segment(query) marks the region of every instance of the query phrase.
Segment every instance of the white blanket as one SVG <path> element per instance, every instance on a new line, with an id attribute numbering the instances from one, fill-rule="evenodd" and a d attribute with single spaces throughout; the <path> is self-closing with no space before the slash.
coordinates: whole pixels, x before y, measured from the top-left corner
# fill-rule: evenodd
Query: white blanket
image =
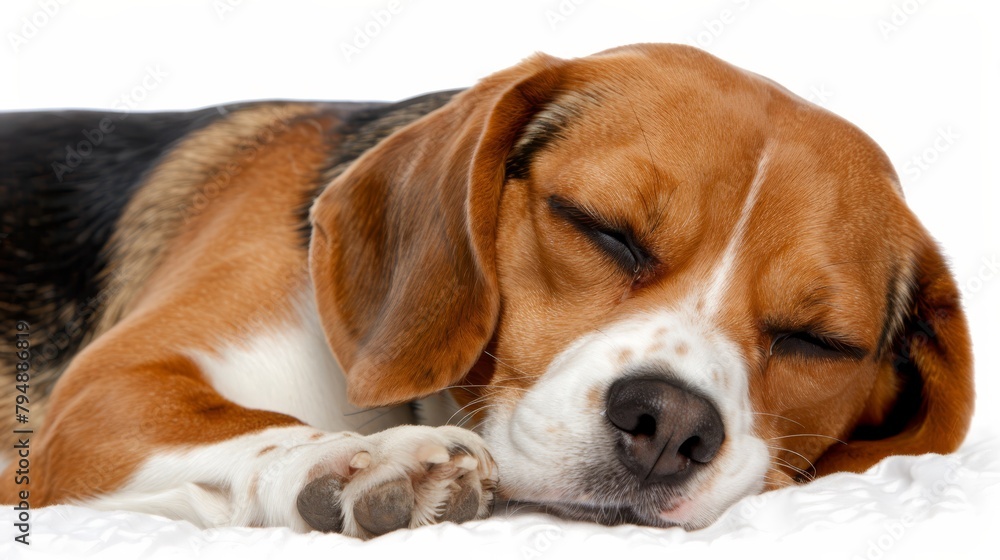
<path id="1" fill-rule="evenodd" d="M 560 520 L 546 515 L 509 512 L 499 505 L 492 519 L 457 526 L 451 523 L 392 533 L 368 542 L 331 534 L 298 534 L 284 528 L 229 528 L 201 530 L 188 523 L 128 512 L 101 512 L 73 506 L 48 507 L 32 512 L 30 546 L 13 543 L 10 524 L 4 523 L 9 536 L 0 543 L 0 558 L 241 558 L 435 558 L 592 558 L 611 559 L 667 557 L 698 558 L 834 558 L 838 559 L 995 558 L 1000 522 L 1000 440 L 979 430 L 958 453 L 947 456 L 891 457 L 863 475 L 836 474 L 803 486 L 752 496 L 736 504 L 715 525 L 697 532 L 629 526 L 608 527 Z"/>

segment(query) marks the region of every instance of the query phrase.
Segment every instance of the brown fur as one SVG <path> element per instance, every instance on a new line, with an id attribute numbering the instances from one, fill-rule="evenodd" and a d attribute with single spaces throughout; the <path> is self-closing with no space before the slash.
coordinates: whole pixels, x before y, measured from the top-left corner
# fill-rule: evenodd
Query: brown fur
<path id="1" fill-rule="evenodd" d="M 290 296 L 306 279 L 306 253 L 299 240 L 294 209 L 306 199 L 323 170 L 327 156 L 326 132 L 333 125 L 318 116 L 316 122 L 304 119 L 291 120 L 232 179 L 230 185 L 180 229 L 181 214 L 175 205 L 167 208 L 177 213 L 159 235 L 164 248 L 146 247 L 160 254 L 132 264 L 134 277 L 142 275 L 145 281 L 135 285 L 124 317 L 78 355 L 58 383 L 50 401 L 51 411 L 32 448 L 32 504 L 40 506 L 98 494 L 117 488 L 143 459 L 161 447 L 216 441 L 269 426 L 299 422 L 282 414 L 244 409 L 225 400 L 205 383 L 197 366 L 176 352 L 180 347 L 211 351 L 218 340 L 246 337 L 259 327 L 248 320 L 261 313 L 261 302 L 272 302 L 259 320 L 271 324 L 289 316 Z M 193 173 L 183 180 L 171 168 L 184 166 L 176 160 L 146 185 L 150 199 L 168 199 L 186 209 L 205 185 L 207 173 Z M 241 131 L 250 136 L 273 123 L 273 112 L 266 117 L 243 125 Z M 245 137 L 223 135 L 223 144 L 231 149 Z M 10 501 L 10 483 L 0 486 L 1 499 Z M 122 252 L 129 255 L 142 254 L 142 248 Z M 231 161 L 235 154 L 230 154 L 218 163 Z"/>
<path id="2" fill-rule="evenodd" d="M 248 149 L 258 150 L 266 138 L 285 127 L 291 119 L 317 111 L 309 105 L 287 105 L 275 103 L 237 111 L 181 142 L 150 175 L 127 207 L 109 243 L 110 262 L 99 282 L 105 286 L 99 297 L 90 302 L 96 325 L 84 334 L 81 349 L 121 320 L 150 276 L 162 263 L 164 250 L 209 199 L 203 195 L 225 190 Z M 30 414 L 32 427 L 41 427 L 44 423 L 50 400 L 36 393 L 43 380 L 58 378 L 65 369 L 58 363 L 46 363 L 43 369 L 37 369 L 41 360 L 35 359 L 32 377 L 36 400 Z M 12 384 L 5 384 L 0 390 L 0 397 L 6 402 L 13 402 L 16 389 Z M 0 430 L 7 434 L 16 427 L 13 415 L 5 415 L 0 420 Z M 4 361 L 10 350 L 0 345 L 0 366 L 7 372 L 14 367 Z M 1 453 L 5 455 L 11 451 L 5 448 Z"/>
<path id="3" fill-rule="evenodd" d="M 309 278 L 313 281 L 325 335 L 346 372 L 350 398 L 361 405 L 406 401 L 465 381 L 464 401 L 518 399 L 564 347 L 584 334 L 646 309 L 666 308 L 708 280 L 734 228 L 761 153 L 773 154 L 764 188 L 751 216 L 720 323 L 748 359 L 758 434 L 775 442 L 774 477 L 785 485 L 798 475 L 865 469 L 890 453 L 952 452 L 963 439 L 972 413 L 972 357 L 957 291 L 935 247 L 903 202 L 894 173 L 874 143 L 855 128 L 749 73 L 730 67 L 692 48 L 639 45 L 568 62 L 539 56 L 493 76 L 370 149 L 327 186 L 312 208 L 313 232 L 308 252 L 297 243 L 290 210 L 311 193 L 328 157 L 327 136 L 337 123 L 296 120 L 180 231 L 176 212 L 142 232 L 123 221 L 122 238 L 137 241 L 119 256 L 127 286 L 109 307 L 107 330 L 76 358 L 53 394 L 49 422 L 35 449 L 36 506 L 119 487 L 141 460 L 161 447 L 216 441 L 269 426 L 298 422 L 281 414 L 243 409 L 220 398 L 176 347 L 212 349 L 216 339 L 239 337 L 260 301 L 274 302 L 264 320 L 277 322 L 288 316 L 292 294 Z M 553 194 L 631 227 L 652 256 L 650 267 L 636 272 L 620 270 L 546 205 Z M 232 158 L 233 139 L 274 118 L 266 112 L 235 128 L 218 127 L 218 148 L 192 172 L 183 165 L 191 144 L 154 176 L 136 208 L 185 203 L 203 187 L 208 165 Z M 821 360 L 768 352 L 777 330 L 812 325 L 847 338 L 864 356 Z M 902 431 L 870 442 L 851 439 L 859 425 L 889 418 L 911 371 L 922 381 L 921 405 Z M 912 270 L 914 291 L 891 353 L 877 351 L 896 270 Z M 530 160 L 523 177 L 505 181 L 505 168 L 521 149 Z M 524 130 L 547 138 L 530 146 L 517 143 Z M 12 500 L 9 471 L 0 487 L 0 501 Z M 538 126 L 535 117 L 565 119 L 552 127 Z"/>
<path id="4" fill-rule="evenodd" d="M 470 388 L 455 393 L 462 404 L 518 398 L 564 347 L 589 331 L 646 309 L 663 307 L 707 281 L 737 221 L 757 159 L 766 148 L 773 156 L 765 189 L 753 212 L 732 285 L 747 287 L 729 292 L 721 323 L 750 359 L 751 393 L 761 437 L 773 438 L 776 481 L 840 470 L 862 471 L 892 452 L 953 451 L 962 440 L 972 413 L 971 358 L 965 325 L 950 278 L 941 267 L 916 266 L 917 302 L 926 301 L 928 288 L 942 292 L 906 321 L 946 309 L 947 321 L 934 331 L 947 345 L 898 343 L 910 349 L 924 380 L 923 399 L 949 403 L 929 407 L 905 432 L 874 443 L 852 438 L 858 426 L 887 418 L 900 393 L 898 355 L 878 351 L 894 270 L 911 268 L 910 263 L 940 257 L 905 205 L 892 167 L 873 142 L 852 126 L 755 77 L 690 50 L 638 46 L 568 63 L 530 61 L 520 68 L 518 87 L 535 81 L 580 93 L 572 96 L 540 88 L 518 116 L 505 103 L 495 101 L 489 118 L 464 107 L 472 95 L 496 97 L 486 84 L 363 158 L 341 181 L 361 181 L 353 211 L 336 217 L 325 208 L 344 193 L 330 189 L 319 202 L 313 217 L 330 239 L 345 230 L 350 216 L 369 216 L 370 238 L 383 240 L 401 225 L 370 209 L 395 189 L 429 188 L 444 171 L 469 198 L 442 198 L 438 217 L 453 227 L 446 235 L 437 232 L 438 222 L 408 226 L 418 249 L 430 250 L 404 277 L 407 287 L 352 291 L 372 284 L 392 259 L 362 244 L 313 243 L 314 281 L 334 280 L 320 295 L 321 308 L 369 297 L 364 308 L 324 312 L 332 346 L 346 361 L 352 397 L 365 404 L 385 404 L 449 386 L 471 367 Z M 633 277 L 610 266 L 572 227 L 552 216 L 544 202 L 552 193 L 631 224 L 656 258 L 653 267 Z M 811 324 L 844 337 L 866 353 L 861 359 L 812 360 L 767 354 L 775 329 Z M 545 134 L 551 136 L 524 179 L 512 180 L 499 192 L 500 164 L 514 150 Z M 535 111 L 520 143 L 479 131 L 485 122 L 521 123 Z M 337 273 L 338 263 L 321 261 L 332 252 L 343 260 L 369 262 L 368 280 L 360 283 Z M 364 323 L 375 317 L 397 317 L 397 305 L 429 310 L 418 325 Z M 497 266 L 495 283 L 483 263 L 464 256 L 462 223 L 483 224 L 483 237 L 474 229 L 464 241 Z M 934 382 L 944 358 L 924 360 L 930 346 L 948 355 L 950 388 Z M 400 339 L 409 346 L 368 358 L 362 340 L 379 350 Z M 430 156 L 421 149 L 425 137 L 450 148 Z M 498 360 L 475 360 L 488 342 Z M 493 300 L 505 302 L 492 330 Z M 399 161 L 418 162 L 402 171 L 390 171 Z M 450 249 L 440 254 L 437 239 L 448 239 Z M 667 59 L 667 69 L 640 69 Z M 690 71 L 706 64 L 715 65 L 709 74 Z M 484 159 L 484 145 L 502 152 Z M 456 265 L 471 283 L 459 284 Z M 419 364 L 441 364 L 425 374 Z M 573 115 L 569 125 L 554 116 Z M 683 113 L 662 109 L 684 105 Z"/>

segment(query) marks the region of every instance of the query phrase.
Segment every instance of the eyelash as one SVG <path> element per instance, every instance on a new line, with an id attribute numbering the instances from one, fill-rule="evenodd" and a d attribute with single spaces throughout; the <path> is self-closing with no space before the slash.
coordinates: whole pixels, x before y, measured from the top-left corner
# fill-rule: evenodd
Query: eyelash
<path id="1" fill-rule="evenodd" d="M 647 267 L 650 260 L 648 253 L 635 241 L 635 237 L 630 231 L 617 228 L 557 196 L 549 196 L 548 201 L 550 209 L 557 215 L 566 220 L 627 272 L 637 275 L 643 268 Z M 779 332 L 773 336 L 768 355 L 794 355 L 812 358 L 861 360 L 866 354 L 864 350 L 840 340 L 806 330 L 800 331 L 789 330 Z"/>
<path id="2" fill-rule="evenodd" d="M 779 355 L 795 355 L 814 358 L 826 358 L 830 359 L 849 358 L 857 360 L 863 358 L 865 354 L 864 350 L 836 339 L 806 331 L 789 331 L 775 334 L 770 345 L 769 355 L 774 355 L 776 350 Z"/>
<path id="3" fill-rule="evenodd" d="M 552 195 L 548 200 L 549 207 L 554 213 L 567 220 L 616 263 L 620 267 L 630 273 L 637 274 L 646 266 L 649 260 L 649 256 L 635 240 L 634 235 L 629 231 L 617 228 L 558 197 Z"/>

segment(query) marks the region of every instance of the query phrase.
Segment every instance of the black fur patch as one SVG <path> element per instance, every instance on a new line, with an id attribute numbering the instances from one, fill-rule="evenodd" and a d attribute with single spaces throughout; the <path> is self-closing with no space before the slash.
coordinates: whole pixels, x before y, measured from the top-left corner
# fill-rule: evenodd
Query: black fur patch
<path id="1" fill-rule="evenodd" d="M 451 90 L 422 95 L 396 103 L 388 103 L 369 106 L 348 115 L 340 131 L 343 135 L 343 139 L 331 161 L 331 168 L 341 164 L 352 162 L 368 150 L 397 130 L 445 105 L 462 90 Z"/>
<path id="2" fill-rule="evenodd" d="M 602 98 L 608 93 L 595 90 L 589 91 L 563 91 L 555 95 L 519 132 L 519 139 L 505 162 L 505 175 L 507 179 L 526 179 L 530 177 L 530 169 L 541 152 L 552 145 L 558 140 L 564 139 L 566 131 L 572 122 L 578 119 L 588 106 L 600 105 Z"/>
<path id="3" fill-rule="evenodd" d="M 399 129 L 447 104 L 451 98 L 462 90 L 450 90 L 427 94 L 396 103 L 358 103 L 353 106 L 346 104 L 336 104 L 343 123 L 335 132 L 340 139 L 331 151 L 324 179 L 320 181 L 315 192 L 303 204 L 299 211 L 298 221 L 302 224 L 300 232 L 304 244 L 308 244 L 311 232 L 308 214 L 314 200 L 330 182 L 342 173 L 344 169 L 365 152 Z"/>
<path id="4" fill-rule="evenodd" d="M 106 264 L 105 248 L 115 224 L 145 174 L 176 141 L 221 116 L 215 108 L 183 113 L 132 114 L 89 111 L 33 112 L 0 114 L 0 300 L 0 320 L 11 332 L 15 321 L 23 320 L 31 323 L 34 349 L 33 368 L 58 368 L 76 351 L 99 307 L 100 279 Z"/>
<path id="5" fill-rule="evenodd" d="M 896 267 L 893 271 L 887 291 L 887 307 L 876 355 L 876 359 L 888 359 L 892 361 L 899 388 L 895 401 L 882 423 L 877 426 L 859 426 L 851 437 L 862 440 L 879 440 L 901 433 L 918 414 L 923 402 L 923 379 L 911 357 L 910 343 L 916 337 L 935 337 L 933 326 L 921 320 L 915 309 L 916 279 L 906 276 Z"/>
<path id="6" fill-rule="evenodd" d="M 12 332 L 17 321 L 26 321 L 32 326 L 35 370 L 58 372 L 77 351 L 102 308 L 108 263 L 108 242 L 125 207 L 147 175 L 178 141 L 231 113 L 269 102 L 253 102 L 227 105 L 188 112 L 154 113 L 121 113 L 94 111 L 29 112 L 0 114 L 0 322 Z M 330 159 L 323 177 L 317 177 L 317 192 L 353 160 L 399 128 L 446 104 L 457 90 L 425 95 L 398 103 L 314 103 L 320 117 L 326 110 L 344 124 L 331 133 Z M 308 211 L 314 197 L 308 197 L 299 212 L 305 241 L 309 237 Z M 56 375 L 40 378 L 39 390 L 45 395 Z M 0 356 L 0 363 L 12 363 L 12 357 Z"/>
<path id="7" fill-rule="evenodd" d="M 506 162 L 506 169 L 505 174 L 507 179 L 527 179 L 530 174 L 530 168 L 539 152 L 554 141 L 560 138 L 567 121 L 561 118 L 547 118 L 540 116 L 528 126 L 524 136 L 511 153 Z"/>
<path id="8" fill-rule="evenodd" d="M 899 266 L 895 265 L 892 270 L 886 292 L 885 307 L 885 314 L 876 349 L 876 358 L 882 358 L 890 351 L 893 340 L 903 327 L 907 312 L 912 298 L 913 286 L 910 278 L 904 278 Z"/>

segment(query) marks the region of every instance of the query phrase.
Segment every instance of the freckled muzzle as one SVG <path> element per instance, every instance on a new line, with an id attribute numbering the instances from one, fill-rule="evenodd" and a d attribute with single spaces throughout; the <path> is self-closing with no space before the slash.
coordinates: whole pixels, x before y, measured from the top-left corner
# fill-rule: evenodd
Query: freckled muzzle
<path id="1" fill-rule="evenodd" d="M 616 440 L 616 455 L 641 484 L 680 484 L 689 478 L 694 472 L 708 464 L 717 454 L 724 439 L 723 423 L 715 406 L 706 399 L 678 385 L 659 377 L 641 376 L 630 376 L 616 380 L 609 389 L 607 400 L 607 417 Z"/>

